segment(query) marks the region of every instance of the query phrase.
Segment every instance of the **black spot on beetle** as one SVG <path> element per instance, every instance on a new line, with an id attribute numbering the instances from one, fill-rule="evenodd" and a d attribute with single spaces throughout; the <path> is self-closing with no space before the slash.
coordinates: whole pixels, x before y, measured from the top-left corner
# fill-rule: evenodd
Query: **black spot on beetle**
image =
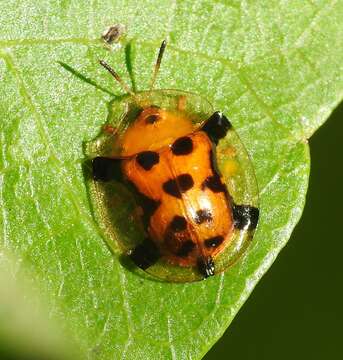
<path id="1" fill-rule="evenodd" d="M 201 224 L 205 222 L 211 222 L 212 220 L 212 215 L 210 211 L 211 210 L 205 209 L 201 209 L 197 211 L 194 220 L 197 224 Z"/>
<path id="2" fill-rule="evenodd" d="M 175 179 L 170 179 L 163 184 L 163 190 L 168 194 L 177 198 L 181 199 L 181 192 Z"/>
<path id="3" fill-rule="evenodd" d="M 129 181 L 127 183 L 133 193 L 134 193 L 136 201 L 138 206 L 141 207 L 143 212 L 142 217 L 142 221 L 145 228 L 146 229 L 147 229 L 150 223 L 150 219 L 162 202 L 158 200 L 155 200 L 147 196 L 140 192 L 133 182 Z"/>
<path id="4" fill-rule="evenodd" d="M 193 142 L 191 138 L 187 136 L 186 136 L 178 138 L 171 146 L 171 149 L 173 153 L 173 154 L 178 156 L 181 155 L 185 155 L 190 154 L 193 150 Z"/>
<path id="5" fill-rule="evenodd" d="M 179 232 L 185 230 L 187 227 L 187 222 L 185 218 L 185 217 L 179 215 L 175 215 L 169 226 L 172 231 Z"/>
<path id="6" fill-rule="evenodd" d="M 145 118 L 145 122 L 148 124 L 153 124 L 159 120 L 159 116 L 157 115 L 150 115 Z"/>
<path id="7" fill-rule="evenodd" d="M 216 237 L 212 237 L 205 240 L 204 243 L 207 248 L 215 248 L 219 246 L 224 240 L 223 236 L 214 236 Z"/>
<path id="8" fill-rule="evenodd" d="M 179 175 L 176 180 L 182 192 L 185 192 L 193 187 L 194 183 L 192 176 L 189 174 L 181 174 L 183 175 Z"/>
<path id="9" fill-rule="evenodd" d="M 159 162 L 159 155 L 157 152 L 151 151 L 145 151 L 140 153 L 139 153 L 136 158 L 136 160 L 141 167 L 145 170 L 147 171 L 149 170 L 155 165 Z"/>
<path id="10" fill-rule="evenodd" d="M 155 263 L 156 263 L 160 256 L 160 253 L 157 247 L 153 241 L 149 239 L 145 239 L 143 243 L 139 244 L 136 248 L 132 250 L 129 256 L 134 263 L 139 267 L 144 270 L 146 269 Z"/>
<path id="11" fill-rule="evenodd" d="M 198 261 L 198 269 L 200 273 L 205 277 L 203 278 L 209 278 L 207 277 L 215 275 L 215 267 L 214 262 L 211 256 L 210 256 L 206 258 L 199 258 Z"/>
<path id="12" fill-rule="evenodd" d="M 256 228 L 257 226 L 258 221 L 259 217 L 259 209 L 255 207 L 248 205 L 233 205 L 232 209 L 233 211 L 234 224 L 235 228 L 240 229 L 246 229 L 251 230 Z"/>
<path id="13" fill-rule="evenodd" d="M 176 255 L 180 257 L 187 257 L 194 248 L 195 247 L 195 243 L 191 240 L 187 240 L 183 242 L 180 248 L 177 252 Z"/>
<path id="14" fill-rule="evenodd" d="M 225 184 L 223 183 L 222 182 L 219 175 L 217 174 L 215 174 L 215 175 L 207 177 L 202 184 L 202 189 L 208 188 L 214 192 L 216 193 L 223 192 L 227 192 L 227 189 Z"/>
<path id="15" fill-rule="evenodd" d="M 175 197 L 177 198 L 181 198 L 181 193 L 185 192 L 193 187 L 194 183 L 192 176 L 189 174 L 181 174 L 175 179 L 171 179 L 165 182 L 162 186 L 164 191 L 170 195 Z"/>
<path id="16" fill-rule="evenodd" d="M 144 195 L 145 194 L 138 193 L 137 196 L 138 200 L 138 204 L 142 207 L 143 212 L 142 219 L 145 226 L 146 227 L 149 225 L 151 217 L 160 205 L 161 203 L 160 201 L 156 201 Z"/>
<path id="17" fill-rule="evenodd" d="M 176 231 L 172 230 L 171 226 L 169 225 L 166 230 L 164 237 L 164 245 L 169 252 L 178 256 L 188 256 L 189 252 L 192 250 L 195 245 L 196 244 L 192 245 L 191 235 L 186 227 L 183 231 Z"/>

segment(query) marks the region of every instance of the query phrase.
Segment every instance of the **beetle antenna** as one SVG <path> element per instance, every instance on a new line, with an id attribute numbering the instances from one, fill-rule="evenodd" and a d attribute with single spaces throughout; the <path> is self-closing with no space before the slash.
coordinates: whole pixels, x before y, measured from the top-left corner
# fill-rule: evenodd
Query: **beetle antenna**
<path id="1" fill-rule="evenodd" d="M 99 63 L 110 73 L 121 86 L 126 92 L 132 96 L 136 96 L 135 95 L 131 89 L 128 86 L 122 79 L 116 71 L 107 64 L 104 60 L 100 60 Z"/>
<path id="2" fill-rule="evenodd" d="M 154 86 L 158 73 L 162 60 L 163 55 L 167 44 L 167 40 L 163 40 L 160 47 L 156 63 L 155 64 L 154 70 L 150 86 L 150 90 L 152 90 Z"/>

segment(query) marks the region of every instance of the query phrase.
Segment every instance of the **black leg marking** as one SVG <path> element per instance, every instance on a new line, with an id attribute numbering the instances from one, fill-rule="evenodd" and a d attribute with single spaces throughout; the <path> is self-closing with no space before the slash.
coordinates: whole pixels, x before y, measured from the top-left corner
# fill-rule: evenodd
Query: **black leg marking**
<path id="1" fill-rule="evenodd" d="M 159 155 L 157 152 L 151 151 L 145 151 L 138 154 L 137 153 L 136 159 L 137 163 L 145 170 L 148 171 L 155 165 L 159 163 Z"/>
<path id="2" fill-rule="evenodd" d="M 139 267 L 144 270 L 151 266 L 152 265 L 157 262 L 157 261 L 160 257 L 160 254 L 158 249 L 156 245 L 150 239 L 146 239 L 143 243 L 139 244 L 136 248 L 133 249 L 129 255 L 129 256 L 134 263 Z"/>
<path id="3" fill-rule="evenodd" d="M 187 241 L 183 242 L 180 248 L 177 252 L 176 255 L 180 257 L 186 257 L 191 253 L 195 246 L 195 243 L 191 240 L 185 240 Z"/>
<path id="4" fill-rule="evenodd" d="M 178 156 L 181 155 L 185 155 L 190 154 L 193 150 L 193 143 L 191 138 L 187 136 L 186 136 L 178 138 L 171 146 L 171 149 L 173 153 L 173 154 Z"/>
<path id="5" fill-rule="evenodd" d="M 196 217 L 195 215 L 194 221 L 199 225 L 205 222 L 211 222 L 212 220 L 212 215 L 209 209 L 201 209 L 196 212 Z"/>
<path id="6" fill-rule="evenodd" d="M 228 131 L 232 126 L 229 120 L 220 112 L 215 112 L 204 124 L 201 129 L 206 132 L 212 141 L 216 144 L 218 144 L 219 140 L 225 137 Z"/>
<path id="7" fill-rule="evenodd" d="M 239 229 L 243 229 L 252 230 L 256 228 L 258 222 L 259 216 L 259 209 L 255 207 L 248 205 L 233 205 L 233 212 L 234 224 L 235 228 Z"/>
<path id="8" fill-rule="evenodd" d="M 92 167 L 93 179 L 97 181 L 108 181 L 115 180 L 119 181 L 122 180 L 121 159 L 102 157 L 97 157 L 92 160 Z"/>
<path id="9" fill-rule="evenodd" d="M 215 267 L 214 262 L 211 256 L 210 256 L 206 258 L 199 258 L 198 263 L 198 267 L 199 271 L 204 277 L 205 278 L 209 278 L 207 277 L 215 275 Z"/>
<path id="10" fill-rule="evenodd" d="M 219 246 L 224 240 L 224 237 L 222 236 L 214 236 L 216 237 L 212 237 L 205 240 L 204 243 L 207 248 L 215 248 Z"/>

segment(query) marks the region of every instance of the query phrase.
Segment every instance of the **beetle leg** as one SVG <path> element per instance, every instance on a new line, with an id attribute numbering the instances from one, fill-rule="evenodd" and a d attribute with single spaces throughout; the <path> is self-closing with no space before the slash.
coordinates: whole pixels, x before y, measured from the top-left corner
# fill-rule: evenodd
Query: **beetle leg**
<path id="1" fill-rule="evenodd" d="M 156 263 L 160 257 L 160 253 L 157 247 L 154 242 L 150 239 L 146 238 L 141 244 L 137 245 L 134 249 L 130 251 L 129 256 L 134 263 L 139 267 L 144 270 Z"/>
<path id="2" fill-rule="evenodd" d="M 216 111 L 205 122 L 202 126 L 200 130 L 205 131 L 212 141 L 216 144 L 218 144 L 219 140 L 225 137 L 228 131 L 232 126 L 230 122 L 225 115 L 221 112 Z"/>
<path id="3" fill-rule="evenodd" d="M 121 162 L 122 160 L 118 158 L 99 157 L 95 157 L 92 161 L 92 167 L 93 179 L 97 181 L 108 181 L 115 180 L 119 181 L 122 179 Z"/>
<path id="4" fill-rule="evenodd" d="M 255 207 L 248 205 L 238 205 L 234 204 L 233 209 L 234 227 L 238 229 L 243 229 L 252 230 L 256 228 L 258 222 L 259 216 L 259 209 Z"/>
<path id="5" fill-rule="evenodd" d="M 198 260 L 198 269 L 201 274 L 205 278 L 215 275 L 215 265 L 212 257 L 210 256 L 209 256 L 205 258 L 200 257 Z"/>

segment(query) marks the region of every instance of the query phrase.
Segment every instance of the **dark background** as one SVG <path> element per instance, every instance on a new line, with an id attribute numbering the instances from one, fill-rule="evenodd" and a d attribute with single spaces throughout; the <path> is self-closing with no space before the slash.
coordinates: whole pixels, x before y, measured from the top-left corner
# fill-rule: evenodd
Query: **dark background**
<path id="1" fill-rule="evenodd" d="M 288 359 L 297 360 L 304 359 L 319 360 L 343 359 L 342 343 L 343 339 L 343 240 L 342 232 L 343 176 L 342 146 L 343 132 L 343 102 L 334 112 L 329 119 L 310 140 L 311 160 L 311 172 L 308 193 L 304 213 L 289 242 L 266 275 L 262 279 L 223 336 L 204 358 L 206 360 L 220 359 L 251 360 Z"/>

